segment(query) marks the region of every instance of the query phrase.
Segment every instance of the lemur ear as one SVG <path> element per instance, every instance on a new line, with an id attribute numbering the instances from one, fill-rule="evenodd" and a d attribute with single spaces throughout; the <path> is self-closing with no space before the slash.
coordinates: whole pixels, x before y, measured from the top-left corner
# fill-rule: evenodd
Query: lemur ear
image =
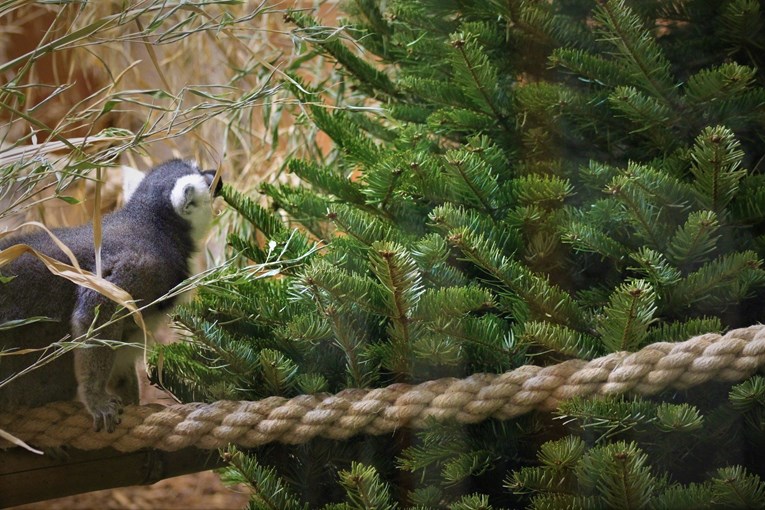
<path id="1" fill-rule="evenodd" d="M 215 183 L 214 193 L 214 196 L 219 196 L 222 188 L 223 182 L 221 177 L 218 178 L 216 183 L 215 179 L 217 172 L 214 168 L 209 170 L 205 170 L 201 172 L 209 186 L 212 190 L 213 183 Z"/>

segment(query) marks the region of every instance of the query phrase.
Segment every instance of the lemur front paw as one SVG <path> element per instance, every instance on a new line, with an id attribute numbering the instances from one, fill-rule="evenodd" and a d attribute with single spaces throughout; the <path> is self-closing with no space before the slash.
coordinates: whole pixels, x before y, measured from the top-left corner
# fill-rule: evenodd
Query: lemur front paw
<path id="1" fill-rule="evenodd" d="M 121 421 L 120 415 L 123 411 L 123 404 L 119 397 L 106 393 L 102 395 L 96 396 L 91 396 L 87 399 L 86 406 L 93 417 L 94 429 L 97 432 L 103 429 L 110 433 L 114 431 L 116 427 Z"/>

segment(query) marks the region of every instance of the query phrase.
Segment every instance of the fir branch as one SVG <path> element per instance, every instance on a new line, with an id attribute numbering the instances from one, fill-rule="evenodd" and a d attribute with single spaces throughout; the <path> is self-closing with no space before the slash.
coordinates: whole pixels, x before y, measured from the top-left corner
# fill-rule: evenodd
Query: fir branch
<path id="1" fill-rule="evenodd" d="M 315 303 L 318 312 L 331 329 L 335 343 L 345 357 L 345 367 L 352 387 L 365 387 L 372 379 L 372 365 L 364 363 L 361 352 L 367 341 L 365 324 L 357 324 L 354 311 L 362 310 L 383 315 L 387 310 L 384 306 L 384 297 L 378 285 L 367 277 L 347 273 L 326 261 L 320 259 L 308 266 L 301 277 L 297 278 L 294 283 L 293 292 L 303 300 L 306 296 Z"/>
<path id="2" fill-rule="evenodd" d="M 308 504 L 301 504 L 289 488 L 288 484 L 277 474 L 275 468 L 263 466 L 252 454 L 245 454 L 232 445 L 224 454 L 230 466 L 224 469 L 222 476 L 225 481 L 230 484 L 245 484 L 251 488 L 251 507 L 260 510 L 308 510 Z"/>
<path id="3" fill-rule="evenodd" d="M 566 199 L 573 195 L 574 190 L 569 180 L 561 178 L 557 176 L 545 175 L 541 176 L 537 175 L 531 175 L 518 178 L 513 183 L 519 202 L 528 205 L 533 204 L 548 210 L 561 207 Z"/>
<path id="4" fill-rule="evenodd" d="M 496 177 L 486 163 L 479 158 L 475 153 L 468 151 L 448 151 L 444 160 L 457 178 L 452 180 L 462 196 L 462 201 L 479 206 L 490 218 L 494 218 L 496 211 L 495 197 L 498 195 L 499 187 Z"/>
<path id="5" fill-rule="evenodd" d="M 631 399 L 623 397 L 607 397 L 597 400 L 575 398 L 562 403 L 559 409 L 556 413 L 561 420 L 568 425 L 573 425 L 589 433 L 596 434 L 595 443 L 607 444 L 606 440 L 630 431 L 645 430 L 656 421 L 656 405 L 640 398 Z"/>
<path id="6" fill-rule="evenodd" d="M 596 339 L 588 335 L 570 329 L 564 326 L 540 321 L 528 321 L 523 324 L 521 331 L 517 334 L 518 340 L 522 343 L 541 347 L 545 349 L 578 359 L 592 359 L 602 353 L 602 348 Z"/>
<path id="7" fill-rule="evenodd" d="M 413 257 L 398 244 L 376 242 L 372 246 L 370 257 L 371 269 L 382 285 L 386 292 L 384 297 L 389 317 L 395 320 L 408 321 L 412 317 L 414 310 L 417 306 L 424 291 L 421 281 L 422 278 Z"/>
<path id="8" fill-rule="evenodd" d="M 413 338 L 410 325 L 414 312 L 424 291 L 422 284 L 422 277 L 413 258 L 400 246 L 395 244 L 375 242 L 370 253 L 370 267 L 384 289 L 383 298 L 387 311 L 385 315 L 390 319 L 389 333 L 391 333 L 393 370 L 397 373 L 403 375 L 408 375 L 411 370 L 409 364 L 411 348 Z"/>
<path id="9" fill-rule="evenodd" d="M 263 233 L 269 239 L 286 232 L 287 230 L 282 221 L 274 215 L 269 213 L 262 207 L 254 202 L 253 200 L 229 186 L 224 185 L 222 189 L 221 194 L 226 202 Z"/>
<path id="10" fill-rule="evenodd" d="M 348 234 L 366 246 L 370 246 L 377 241 L 408 241 L 407 236 L 397 229 L 391 221 L 355 207 L 339 203 L 334 203 L 330 207 L 327 217 L 337 226 L 339 230 Z"/>
<path id="11" fill-rule="evenodd" d="M 463 107 L 469 100 L 468 96 L 461 90 L 453 86 L 448 82 L 434 78 L 418 76 L 404 76 L 400 79 L 399 84 L 404 91 L 422 98 L 427 98 L 428 103 L 438 107 Z"/>
<path id="12" fill-rule="evenodd" d="M 332 329 L 335 338 L 335 342 L 344 355 L 348 378 L 346 384 L 350 387 L 362 388 L 368 386 L 374 378 L 373 371 L 374 367 L 370 364 L 366 364 L 363 359 L 362 350 L 366 342 L 365 331 L 361 329 L 350 320 L 347 313 L 343 314 L 339 313 L 338 309 L 331 305 L 324 308 L 324 312 Z"/>
<path id="13" fill-rule="evenodd" d="M 506 224 L 497 223 L 486 215 L 474 209 L 468 208 L 461 205 L 457 206 L 451 203 L 447 203 L 433 209 L 429 215 L 429 219 L 437 229 L 443 233 L 447 234 L 464 230 L 472 232 L 479 232 L 485 237 L 489 239 L 500 249 L 503 254 L 511 255 L 521 248 L 522 242 L 520 232 L 515 228 Z"/>
<path id="14" fill-rule="evenodd" d="M 548 320 L 574 328 L 585 329 L 582 312 L 569 294 L 552 284 L 547 278 L 537 275 L 521 264 L 503 255 L 490 240 L 481 235 L 465 229 L 460 229 L 450 234 L 449 241 L 459 248 L 468 259 L 515 294 L 523 298 L 524 303 L 533 311 L 533 318 Z"/>
<path id="15" fill-rule="evenodd" d="M 484 494 L 472 494 L 463 496 L 457 501 L 449 505 L 449 510 L 494 510 L 494 507 L 490 504 L 488 496 Z"/>
<path id="16" fill-rule="evenodd" d="M 628 268 L 642 274 L 656 287 L 660 294 L 664 288 L 675 284 L 682 278 L 682 274 L 680 270 L 670 264 L 666 257 L 656 251 L 644 246 L 637 252 L 630 255 L 633 260 L 638 263 L 639 266 Z"/>
<path id="17" fill-rule="evenodd" d="M 327 221 L 327 212 L 331 203 L 331 198 L 316 193 L 306 188 L 296 188 L 284 186 L 278 186 L 267 183 L 263 183 L 260 188 L 263 193 L 272 199 L 273 207 L 284 210 L 296 221 L 318 239 L 325 239 L 331 237 L 332 227 Z"/>
<path id="18" fill-rule="evenodd" d="M 275 329 L 275 334 L 280 337 L 288 340 L 292 342 L 305 342 L 311 344 L 317 343 L 327 339 L 332 335 L 332 330 L 326 319 L 318 318 L 313 314 L 307 313 L 300 314 L 296 313 L 290 316 L 288 322 L 282 326 Z"/>
<path id="19" fill-rule="evenodd" d="M 639 164 L 631 161 L 621 174 L 626 180 L 629 189 L 636 198 L 662 208 L 668 212 L 665 216 L 676 217 L 678 212 L 683 212 L 690 208 L 694 198 L 692 186 L 676 177 L 667 171 L 661 171 L 651 166 Z"/>
<path id="20" fill-rule="evenodd" d="M 703 427 L 704 422 L 703 418 L 696 407 L 686 404 L 675 405 L 664 402 L 658 405 L 656 409 L 656 426 L 661 430 L 665 432 L 686 432 L 697 431 Z"/>
<path id="21" fill-rule="evenodd" d="M 412 314 L 413 320 L 432 322 L 444 317 L 455 319 L 459 318 L 470 312 L 493 308 L 495 305 L 493 295 L 486 289 L 474 285 L 462 287 L 449 287 L 437 289 L 424 289 Z"/>
<path id="22" fill-rule="evenodd" d="M 621 261 L 626 255 L 626 250 L 623 245 L 603 232 L 601 226 L 585 221 L 572 221 L 561 226 L 561 240 L 565 243 L 571 244 L 575 250 L 583 252 L 595 253 L 616 261 Z"/>
<path id="23" fill-rule="evenodd" d="M 299 77 L 290 75 L 290 81 L 286 85 L 308 108 L 312 119 L 318 128 L 325 132 L 338 146 L 344 153 L 345 157 L 364 164 L 373 164 L 380 157 L 380 149 L 369 136 L 364 135 L 350 119 L 351 112 L 341 109 L 332 110 L 321 100 L 321 96 L 316 91 L 305 85 Z"/>
<path id="24" fill-rule="evenodd" d="M 352 462 L 350 470 L 343 470 L 339 472 L 340 484 L 344 487 L 348 499 L 352 508 L 371 510 L 392 510 L 399 507 L 390 501 L 389 487 L 381 481 L 376 469 L 371 466 L 366 466 L 356 462 Z"/>
<path id="25" fill-rule="evenodd" d="M 756 375 L 744 382 L 734 386 L 729 393 L 729 399 L 733 408 L 738 411 L 744 413 L 765 408 L 765 379 L 760 375 Z"/>
<path id="26" fill-rule="evenodd" d="M 653 96 L 661 99 L 665 106 L 672 111 L 678 110 L 674 95 L 674 83 L 669 72 L 670 64 L 666 59 L 650 33 L 642 25 L 640 18 L 625 4 L 624 0 L 606 0 L 599 4 L 595 11 L 594 17 L 602 26 L 602 39 L 611 44 L 619 51 L 624 65 L 631 69 L 632 77 L 648 92 Z"/>
<path id="27" fill-rule="evenodd" d="M 442 236 L 435 233 L 430 233 L 420 239 L 410 248 L 412 257 L 416 260 L 420 268 L 424 271 L 447 262 L 450 254 L 448 245 L 446 241 Z"/>
<path id="28" fill-rule="evenodd" d="M 644 280 L 636 279 L 623 284 L 612 293 L 608 304 L 603 311 L 603 315 L 598 322 L 597 330 L 605 347 L 612 352 L 627 350 L 634 351 L 644 343 L 646 333 L 651 323 L 655 320 L 654 315 L 656 311 L 656 294 L 651 284 Z"/>
<path id="29" fill-rule="evenodd" d="M 233 374 L 250 373 L 257 371 L 258 355 L 259 345 L 251 339 L 247 341 L 232 336 L 215 324 L 201 319 L 195 315 L 179 310 L 176 318 L 178 323 L 183 325 L 186 330 L 194 335 L 193 337 L 198 346 L 203 346 L 208 352 L 208 357 L 213 357 L 218 369 L 224 368 Z"/>
<path id="30" fill-rule="evenodd" d="M 732 466 L 719 469 L 711 482 L 712 486 L 713 501 L 718 505 L 726 507 L 755 508 L 765 499 L 765 484 L 758 475 L 748 473 L 740 466 Z"/>
<path id="31" fill-rule="evenodd" d="M 620 112 L 636 126 L 631 132 L 647 136 L 654 144 L 653 146 L 665 153 L 670 152 L 675 146 L 677 139 L 667 127 L 671 125 L 673 111 L 666 105 L 660 102 L 654 97 L 646 95 L 633 87 L 619 86 L 608 96 L 611 107 Z"/>
<path id="32" fill-rule="evenodd" d="M 710 484 L 707 483 L 701 484 L 692 483 L 687 485 L 675 485 L 668 487 L 666 491 L 656 496 L 653 500 L 653 507 L 669 509 L 678 508 L 692 508 L 702 510 L 714 508 L 714 503 L 712 497 L 712 490 Z"/>
<path id="33" fill-rule="evenodd" d="M 701 206 L 721 214 L 733 198 L 738 190 L 739 181 L 746 175 L 746 170 L 740 168 L 744 154 L 732 131 L 722 126 L 706 127 L 696 139 L 691 154 L 693 162 L 691 171 L 695 179 L 694 186 L 697 198 Z"/>
<path id="34" fill-rule="evenodd" d="M 412 343 L 412 352 L 415 358 L 421 360 L 434 367 L 456 367 L 464 363 L 464 353 L 461 345 L 452 337 L 440 334 L 418 333 Z"/>
<path id="35" fill-rule="evenodd" d="M 270 395 L 287 395 L 290 387 L 298 371 L 298 367 L 295 362 L 290 359 L 281 352 L 273 349 L 263 349 L 259 352 L 258 359 L 258 368 L 261 375 L 264 386 Z"/>
<path id="36" fill-rule="evenodd" d="M 716 101 L 727 100 L 732 96 L 736 96 L 748 92 L 756 73 L 755 69 L 733 62 L 729 62 L 714 68 L 706 68 L 691 76 L 687 81 L 685 93 L 685 97 L 697 107 Z"/>
<path id="37" fill-rule="evenodd" d="M 639 236 L 649 243 L 650 247 L 662 251 L 666 240 L 656 229 L 662 227 L 666 228 L 666 224 L 660 221 L 662 210 L 632 185 L 632 178 L 628 175 L 619 175 L 607 186 L 606 191 L 619 201 L 625 208 L 627 213 L 625 217 L 635 228 Z"/>
<path id="38" fill-rule="evenodd" d="M 537 453 L 537 457 L 541 467 L 524 467 L 513 472 L 511 477 L 506 478 L 504 482 L 505 487 L 517 494 L 526 494 L 543 492 L 547 495 L 559 494 L 572 496 L 576 495 L 577 484 L 574 469 L 586 451 L 586 445 L 580 438 L 570 435 L 556 441 L 549 441 L 541 445 Z"/>
<path id="39" fill-rule="evenodd" d="M 578 75 L 588 83 L 593 83 L 601 87 L 614 88 L 618 85 L 629 81 L 629 74 L 621 64 L 581 49 L 565 48 L 556 48 L 549 57 L 548 61 L 551 66 L 564 68 Z"/>
<path id="40" fill-rule="evenodd" d="M 717 242 L 720 236 L 716 235 L 720 226 L 716 215 L 711 211 L 697 211 L 690 214 L 684 225 L 680 226 L 668 243 L 667 254 L 673 263 L 681 267 L 689 267 L 693 264 L 706 261 L 711 253 L 717 246 Z"/>
<path id="41" fill-rule="evenodd" d="M 648 456 L 640 450 L 636 444 L 619 441 L 608 445 L 594 448 L 585 454 L 577 466 L 576 472 L 584 493 L 596 489 L 606 505 L 611 508 L 639 508 L 647 506 L 651 498 L 661 487 L 661 482 L 653 474 L 648 464 Z"/>
<path id="42" fill-rule="evenodd" d="M 450 36 L 449 42 L 456 51 L 457 58 L 453 60 L 455 65 L 454 73 L 457 83 L 461 84 L 464 93 L 473 99 L 473 103 L 481 112 L 490 114 L 507 131 L 512 132 L 507 113 L 502 110 L 495 100 L 497 85 L 497 72 L 493 65 L 483 51 L 474 34 L 460 32 Z"/>
<path id="43" fill-rule="evenodd" d="M 743 1 L 735 1 L 725 4 L 720 16 L 720 37 L 734 47 L 745 50 L 750 56 L 750 60 L 757 62 L 752 52 L 759 51 L 763 46 L 763 38 L 762 33 L 763 21 L 759 2 L 745 0 Z"/>
<path id="44" fill-rule="evenodd" d="M 721 333 L 723 329 L 720 319 L 716 317 L 704 317 L 693 318 L 682 321 L 672 322 L 662 322 L 651 327 L 648 332 L 646 340 L 647 343 L 662 342 L 677 342 L 684 341 L 695 336 L 708 333 Z"/>
<path id="45" fill-rule="evenodd" d="M 410 248 L 412 256 L 417 263 L 422 273 L 424 280 L 431 283 L 435 288 L 463 286 L 466 282 L 466 276 L 458 269 L 448 263 L 450 252 L 447 242 L 443 237 L 435 233 L 431 233 L 420 239 Z"/>
<path id="46" fill-rule="evenodd" d="M 493 467 L 493 463 L 498 459 L 490 451 L 474 448 L 470 448 L 445 462 L 442 471 L 442 477 L 447 485 L 454 485 L 464 481 L 470 477 L 482 475 Z M 484 494 L 481 498 L 487 498 Z"/>
<path id="47" fill-rule="evenodd" d="M 398 95 L 394 84 L 385 73 L 352 53 L 339 39 L 340 28 L 320 27 L 312 17 L 304 12 L 296 10 L 287 12 L 286 18 L 288 22 L 294 22 L 300 29 L 296 35 L 308 38 L 337 60 L 340 65 L 354 76 L 362 86 L 369 87 L 374 90 L 393 97 Z"/>
<path id="48" fill-rule="evenodd" d="M 709 310 L 735 302 L 749 295 L 752 290 L 765 284 L 765 271 L 761 268 L 762 262 L 753 251 L 745 251 L 726 254 L 706 263 L 697 270 L 686 277 L 670 290 L 668 297 L 668 307 L 676 312 L 683 313 L 688 307 L 693 306 L 697 309 Z"/>
<path id="49" fill-rule="evenodd" d="M 298 159 L 291 159 L 288 163 L 289 170 L 318 189 L 328 194 L 334 195 L 347 202 L 360 204 L 364 202 L 364 197 L 361 192 L 358 185 L 346 177 L 337 174 L 335 170 L 327 166 L 321 166 L 314 162 Z"/>
<path id="50" fill-rule="evenodd" d="M 748 175 L 741 180 L 739 191 L 730 205 L 728 209 L 732 216 L 731 220 L 734 224 L 753 225 L 765 219 L 765 176 L 758 174 L 753 175 Z"/>
<path id="51" fill-rule="evenodd" d="M 305 295 L 310 296 L 322 309 L 330 304 L 343 305 L 354 305 L 375 314 L 386 315 L 389 310 L 388 306 L 383 295 L 384 289 L 377 283 L 369 277 L 348 272 L 332 264 L 328 260 L 319 258 L 313 261 L 305 267 L 301 273 L 292 283 L 291 292 L 296 298 L 301 298 Z"/>

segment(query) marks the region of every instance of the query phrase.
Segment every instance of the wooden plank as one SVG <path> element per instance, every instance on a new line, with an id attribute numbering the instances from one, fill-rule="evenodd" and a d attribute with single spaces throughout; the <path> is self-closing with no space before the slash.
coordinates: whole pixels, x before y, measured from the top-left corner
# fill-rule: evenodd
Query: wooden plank
<path id="1" fill-rule="evenodd" d="M 7 450 L 0 450 L 0 508 L 57 498 L 97 490 L 134 485 L 149 485 L 166 478 L 222 467 L 224 464 L 216 451 L 189 448 L 173 452 L 164 452 L 152 450 L 124 453 L 109 449 L 90 451 L 68 450 L 68 459 L 56 460 L 48 456 L 40 456 L 19 448 Z"/>

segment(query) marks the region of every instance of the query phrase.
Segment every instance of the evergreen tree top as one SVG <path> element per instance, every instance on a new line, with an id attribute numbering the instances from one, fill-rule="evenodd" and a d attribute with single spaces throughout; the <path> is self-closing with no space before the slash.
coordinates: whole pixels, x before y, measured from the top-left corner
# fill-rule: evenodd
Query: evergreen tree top
<path id="1" fill-rule="evenodd" d="M 179 311 L 179 323 L 190 332 L 193 342 L 163 348 L 165 379 L 185 399 L 255 398 L 424 381 L 437 377 L 506 371 L 524 364 L 547 365 L 571 358 L 590 359 L 613 351 L 633 351 L 655 341 L 674 341 L 761 321 L 765 206 L 763 125 L 765 110 L 760 3 L 752 0 L 703 1 L 562 0 L 553 2 L 359 0 L 349 5 L 345 33 L 323 29 L 308 12 L 289 13 L 307 58 L 321 56 L 337 64 L 335 73 L 310 80 L 298 71 L 285 88 L 301 103 L 303 120 L 332 138 L 332 151 L 288 164 L 302 185 L 263 185 L 268 207 L 239 190 L 224 188 L 224 197 L 250 224 L 231 236 L 230 244 L 242 258 L 272 263 L 275 255 L 304 260 L 271 279 L 233 279 L 201 289 L 197 301 Z M 736 465 L 732 450 L 716 451 L 715 438 L 762 432 L 762 401 L 742 396 L 763 392 L 752 382 L 746 389 L 726 395 L 670 395 L 667 402 L 630 398 L 570 403 L 559 409 L 560 424 L 541 417 L 463 427 L 436 425 L 416 437 L 406 434 L 343 444 L 321 441 L 301 449 L 274 447 L 257 452 L 263 463 L 237 452 L 234 465 L 258 489 L 255 507 L 395 508 L 589 507 L 614 508 L 737 506 L 763 500 L 760 477 Z M 324 466 L 334 466 L 332 481 L 323 476 Z M 403 472 L 414 478 L 399 486 Z"/>

